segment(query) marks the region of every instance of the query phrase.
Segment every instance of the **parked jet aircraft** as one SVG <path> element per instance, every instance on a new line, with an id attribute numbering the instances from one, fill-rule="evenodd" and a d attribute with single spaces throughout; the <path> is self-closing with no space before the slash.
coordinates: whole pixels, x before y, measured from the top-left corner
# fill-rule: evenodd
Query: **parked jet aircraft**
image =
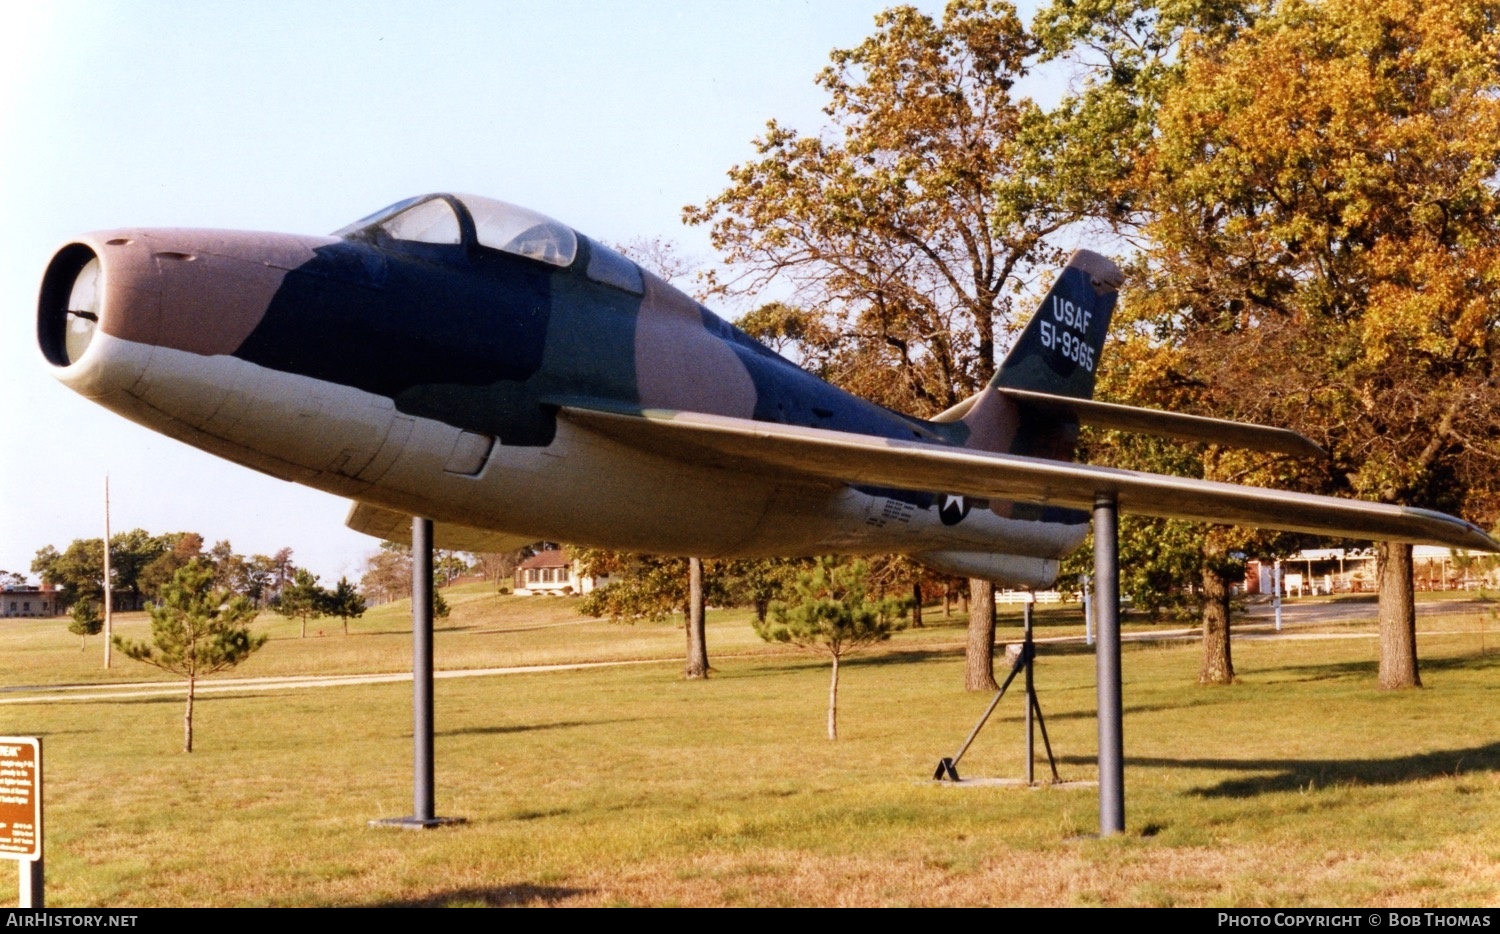
<path id="1" fill-rule="evenodd" d="M 1282 430 L 1092 402 L 1094 378 L 1122 275 L 1107 259 L 1081 250 L 1071 258 L 989 386 L 971 400 L 931 420 L 902 415 L 842 392 L 782 358 L 638 265 L 560 223 L 519 207 L 478 196 L 435 194 L 405 200 L 326 237 L 179 229 L 109 231 L 82 236 L 59 249 L 44 276 L 37 319 L 41 349 L 61 382 L 125 417 L 240 464 L 355 500 L 348 524 L 376 536 L 404 539 L 411 515 L 432 517 L 440 546 L 496 551 L 545 538 L 646 552 L 712 557 L 900 552 L 946 572 L 1032 588 L 1052 583 L 1059 559 L 1082 542 L 1096 494 L 1113 495 L 1127 512 L 1346 536 L 1500 551 L 1500 545 L 1464 520 L 1423 510 L 1072 464 L 1079 423 L 1307 455 L 1322 453 L 1304 438 Z"/>

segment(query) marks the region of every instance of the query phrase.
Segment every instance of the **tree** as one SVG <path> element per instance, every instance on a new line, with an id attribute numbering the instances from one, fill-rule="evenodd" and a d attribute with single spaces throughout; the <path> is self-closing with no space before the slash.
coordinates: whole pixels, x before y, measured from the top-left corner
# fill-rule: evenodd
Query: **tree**
<path id="1" fill-rule="evenodd" d="M 233 668 L 266 643 L 266 635 L 252 635 L 247 626 L 257 613 L 248 599 L 212 589 L 214 569 L 198 558 L 176 572 L 171 583 L 162 589 L 160 601 L 150 609 L 153 636 L 150 643 L 129 641 L 117 636 L 113 643 L 128 657 L 186 678 L 188 686 L 184 720 L 184 752 L 193 752 L 193 715 L 196 685 L 198 678 Z"/>
<path id="2" fill-rule="evenodd" d="M 374 603 L 392 602 L 410 596 L 412 580 L 412 562 L 410 546 L 385 541 L 380 544 L 380 550 L 367 559 L 366 571 L 361 578 L 360 587 L 367 599 Z"/>
<path id="3" fill-rule="evenodd" d="M 273 557 L 261 554 L 250 556 L 245 571 L 245 588 L 243 592 L 260 608 L 267 607 L 274 594 L 277 581 L 276 561 Z"/>
<path id="4" fill-rule="evenodd" d="M 691 680 L 708 678 L 710 673 L 706 642 L 706 596 L 704 582 L 704 568 L 702 559 L 692 557 L 688 560 L 689 570 L 689 594 L 685 627 L 687 642 L 684 678 Z"/>
<path id="5" fill-rule="evenodd" d="M 900 628 L 905 612 L 904 601 L 871 599 L 867 589 L 868 565 L 862 561 L 847 563 L 831 558 L 819 558 L 795 580 L 789 600 L 773 607 L 773 621 L 755 621 L 754 630 L 765 641 L 788 643 L 816 653 L 826 654 L 832 659 L 827 722 L 828 739 L 837 740 L 837 706 L 840 662 L 843 657 L 875 643 L 888 640 L 893 632 Z"/>
<path id="6" fill-rule="evenodd" d="M 700 559 L 672 558 L 569 546 L 569 553 L 579 561 L 582 573 L 593 576 L 609 576 L 610 583 L 587 594 L 579 604 L 579 613 L 595 617 L 607 617 L 616 622 L 643 619 L 660 622 L 676 613 L 682 613 L 686 645 L 684 678 L 705 679 L 711 670 L 706 646 L 706 606 L 711 602 L 720 606 L 730 601 L 719 562 L 713 562 L 706 570 Z"/>
<path id="7" fill-rule="evenodd" d="M 995 585 L 991 581 L 979 579 L 969 579 L 968 627 L 965 657 L 965 691 L 996 691 L 999 686 L 994 677 L 993 666 L 993 650 L 997 623 L 995 605 Z"/>
<path id="8" fill-rule="evenodd" d="M 291 582 L 283 586 L 278 596 L 273 602 L 273 608 L 280 614 L 288 618 L 298 618 L 301 623 L 300 638 L 306 638 L 308 620 L 319 618 L 329 611 L 331 595 L 327 589 L 317 585 L 318 577 L 299 567 L 293 573 Z"/>
<path id="9" fill-rule="evenodd" d="M 270 559 L 270 563 L 274 577 L 273 587 L 275 596 L 279 596 L 282 590 L 294 579 L 297 568 L 292 560 L 293 550 L 289 547 L 284 547 L 276 552 Z"/>
<path id="10" fill-rule="evenodd" d="M 98 604 L 90 600 L 80 600 L 74 603 L 70 615 L 71 619 L 68 625 L 68 631 L 81 637 L 81 651 L 86 647 L 86 636 L 100 633 L 103 628 L 103 619 L 99 612 Z"/>
<path id="11" fill-rule="evenodd" d="M 357 588 L 348 581 L 346 577 L 342 577 L 330 595 L 326 609 L 329 615 L 342 618 L 344 635 L 348 636 L 348 619 L 361 617 L 367 608 L 363 597 Z"/>
<path id="12" fill-rule="evenodd" d="M 74 540 L 65 551 L 59 553 L 51 544 L 39 549 L 31 565 L 32 572 L 38 575 L 41 581 L 58 589 L 60 602 L 69 606 L 85 599 L 102 602 L 104 573 L 103 542 L 100 538 Z"/>
<path id="13" fill-rule="evenodd" d="M 156 541 L 165 546 L 161 553 L 142 568 L 139 574 L 139 585 L 142 592 L 150 598 L 155 598 L 163 586 L 172 580 L 177 570 L 202 554 L 203 538 L 198 533 L 185 532 L 158 536 Z"/>
<path id="14" fill-rule="evenodd" d="M 495 585 L 496 590 L 508 590 L 518 564 L 534 552 L 529 548 L 506 552 L 482 552 L 473 554 L 475 570 Z"/>
<path id="15" fill-rule="evenodd" d="M 450 584 L 456 578 L 469 573 L 471 569 L 470 563 L 458 552 L 441 548 L 434 553 L 433 566 L 434 580 L 442 585 Z"/>
<path id="16" fill-rule="evenodd" d="M 93 599 L 102 602 L 104 557 L 102 538 L 76 539 L 61 554 L 50 545 L 38 550 L 31 568 L 44 582 L 59 588 L 61 601 L 68 605 L 80 599 Z M 112 535 L 110 547 L 112 582 L 117 604 L 123 603 L 127 608 L 137 608 L 141 602 L 143 570 L 170 548 L 174 536 L 152 536 L 142 528 Z"/>
<path id="17" fill-rule="evenodd" d="M 252 592 L 257 588 L 252 578 L 252 565 L 246 558 L 234 552 L 232 545 L 228 540 L 222 540 L 215 543 L 206 556 L 215 568 L 215 588 L 242 594 L 255 601 L 259 595 Z"/>
<path id="18" fill-rule="evenodd" d="M 1470 512 L 1488 524 L 1497 514 L 1500 413 L 1493 404 L 1500 315 L 1500 73 L 1495 69 L 1499 7 L 1485 0 L 1380 0 L 1364 4 L 1286 2 L 1230 40 L 1191 42 L 1183 51 L 1184 78 L 1162 100 L 1157 138 L 1136 179 L 1149 211 L 1146 300 L 1182 375 L 1188 373 L 1216 414 L 1293 426 L 1331 452 L 1330 462 L 1292 477 L 1304 487 L 1391 503 Z M 1382 544 L 1379 553 L 1382 688 L 1419 686 L 1409 546 Z"/>
<path id="19" fill-rule="evenodd" d="M 110 562 L 112 577 L 112 587 L 117 599 L 123 593 L 127 607 L 137 609 L 141 607 L 144 593 L 142 575 L 148 566 L 171 548 L 178 536 L 172 535 L 152 536 L 143 529 L 137 528 L 129 531 L 112 535 L 110 543 Z"/>
<path id="20" fill-rule="evenodd" d="M 1056 187 L 1080 196 L 1076 206 L 1082 213 L 1104 221 L 1120 233 L 1134 234 L 1152 217 L 1137 176 L 1158 135 L 1159 108 L 1167 92 L 1181 84 L 1185 71 L 1183 41 L 1228 42 L 1254 23 L 1266 5 L 1259 0 L 1055 0 L 1036 14 L 1032 30 L 1040 52 L 1039 62 L 1068 61 L 1074 69 L 1069 89 L 1047 123 L 1028 139 L 1033 171 L 1048 173 Z"/>
<path id="21" fill-rule="evenodd" d="M 767 619 L 771 604 L 782 597 L 805 562 L 795 559 L 740 559 L 714 562 L 714 575 L 724 604 L 734 606 L 750 606 L 754 611 L 757 620 L 763 622 Z"/>
<path id="22" fill-rule="evenodd" d="M 817 347 L 823 377 L 885 406 L 931 416 L 984 386 L 996 371 L 998 337 L 1015 326 L 1013 302 L 1032 264 L 1058 259 L 1046 238 L 1080 216 L 1082 202 L 1034 157 L 1035 140 L 1063 141 L 1045 130 L 1050 118 L 1029 100 L 1011 94 L 1035 46 L 1010 5 L 1000 2 L 953 0 L 940 23 L 910 7 L 895 7 L 876 16 L 876 33 L 853 49 L 835 50 L 817 82 L 829 95 L 827 129 L 808 137 L 772 121 L 756 143 L 757 160 L 730 169 L 730 186 L 703 205 L 684 208 L 685 221 L 709 225 L 713 244 L 738 273 L 716 286 L 723 294 L 757 292 L 778 278 L 791 284 L 802 307 L 820 309 L 820 328 L 781 317 L 760 323 L 834 338 L 833 347 Z M 977 665 L 987 671 L 994 641 L 981 638 L 994 621 L 981 610 L 975 620 Z"/>

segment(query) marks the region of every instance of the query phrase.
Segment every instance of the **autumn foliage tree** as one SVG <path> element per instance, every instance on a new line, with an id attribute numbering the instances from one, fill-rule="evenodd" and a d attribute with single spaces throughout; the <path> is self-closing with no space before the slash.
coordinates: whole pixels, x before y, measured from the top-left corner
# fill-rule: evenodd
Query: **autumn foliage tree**
<path id="1" fill-rule="evenodd" d="M 1136 292 L 1154 307 L 1142 317 L 1158 324 L 1171 369 L 1192 382 L 1217 414 L 1288 425 L 1322 443 L 1332 459 L 1293 478 L 1307 487 L 1384 502 L 1469 512 L 1487 523 L 1495 516 L 1500 428 L 1495 365 L 1500 308 L 1500 208 L 1495 181 L 1500 168 L 1500 4 L 1470 0 L 1376 0 L 1372 2 L 1285 2 L 1231 41 L 1190 43 L 1184 50 L 1185 77 L 1162 102 L 1157 141 L 1138 178 L 1149 208 L 1147 279 Z M 1418 686 L 1409 545 L 1380 546 L 1381 686 Z"/>
<path id="2" fill-rule="evenodd" d="M 687 222 L 705 225 L 733 273 L 717 283 L 720 292 L 754 294 L 777 280 L 793 288 L 796 304 L 764 308 L 752 331 L 806 334 L 820 376 L 882 405 L 920 415 L 934 415 L 983 387 L 995 372 L 1001 339 L 1017 325 L 1014 303 L 1031 266 L 1059 258 L 1047 238 L 1081 215 L 1076 192 L 1056 185 L 1037 154 L 1061 139 L 1047 131 L 1047 114 L 1013 90 L 1036 47 L 1010 4 L 980 0 L 953 0 L 939 20 L 904 5 L 877 15 L 875 33 L 854 48 L 836 50 L 816 82 L 828 93 L 827 126 L 813 135 L 771 121 L 755 145 L 756 159 L 730 169 L 728 188 L 701 205 L 684 209 Z M 989 582 L 975 581 L 976 608 L 991 607 Z M 976 615 L 975 626 L 993 629 L 993 611 Z M 992 688 L 989 657 L 978 668 Z M 977 643 L 988 657 L 992 638 Z"/>

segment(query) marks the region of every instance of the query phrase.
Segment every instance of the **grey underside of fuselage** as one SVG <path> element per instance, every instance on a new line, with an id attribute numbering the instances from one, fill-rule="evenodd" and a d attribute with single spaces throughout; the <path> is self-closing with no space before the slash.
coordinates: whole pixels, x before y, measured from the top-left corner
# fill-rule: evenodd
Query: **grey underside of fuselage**
<path id="1" fill-rule="evenodd" d="M 145 365 L 138 381 L 95 398 L 120 414 L 195 447 L 263 472 L 395 511 L 512 535 L 621 549 L 717 558 L 978 550 L 1049 558 L 1063 555 L 1080 543 L 1087 526 L 1012 519 L 976 507 L 957 525 L 943 525 L 936 509 L 822 480 L 746 470 L 743 465 L 708 466 L 628 447 L 560 419 L 557 436 L 545 447 L 504 446 L 438 421 L 401 414 L 389 398 L 291 373 L 276 371 L 227 355 L 206 356 L 100 336 L 113 353 L 139 355 Z"/>

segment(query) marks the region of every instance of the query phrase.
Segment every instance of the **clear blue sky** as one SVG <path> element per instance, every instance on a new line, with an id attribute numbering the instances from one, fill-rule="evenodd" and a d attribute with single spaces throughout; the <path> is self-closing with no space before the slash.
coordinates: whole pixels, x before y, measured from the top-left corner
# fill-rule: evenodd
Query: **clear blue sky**
<path id="1" fill-rule="evenodd" d="M 123 420 L 53 382 L 34 344 L 34 302 L 41 273 L 52 251 L 76 232 L 125 226 L 191 226 L 324 233 L 410 194 L 443 189 L 487 194 L 536 208 L 603 240 L 664 235 L 705 260 L 711 256 L 703 231 L 682 227 L 679 210 L 721 190 L 727 169 L 752 155 L 750 143 L 771 117 L 808 132 L 821 126 L 823 98 L 812 81 L 833 48 L 853 46 L 872 31 L 874 14 L 889 4 L 859 0 L 761 0 L 755 3 L 617 2 L 352 3 L 48 3 L 15 8 L 0 36 L 0 295 L 0 395 L 6 416 L 0 442 L 0 569 L 26 572 L 37 548 L 101 534 L 103 475 L 111 475 L 114 529 L 192 530 L 251 554 L 291 546 L 300 562 L 327 580 L 357 575 L 376 542 L 342 527 L 347 501 L 236 467 Z"/>

